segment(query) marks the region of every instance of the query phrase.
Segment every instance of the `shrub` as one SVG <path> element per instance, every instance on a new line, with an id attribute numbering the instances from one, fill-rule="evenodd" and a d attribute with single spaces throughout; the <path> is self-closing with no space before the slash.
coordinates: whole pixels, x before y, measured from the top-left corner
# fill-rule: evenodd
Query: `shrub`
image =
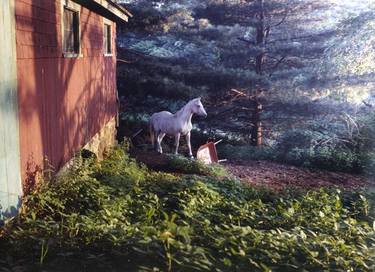
<path id="1" fill-rule="evenodd" d="M 318 271 L 326 270 L 337 271 L 370 271 L 375 269 L 374 231 L 372 226 L 374 219 L 373 195 L 368 191 L 349 192 L 336 190 L 296 191 L 292 190 L 276 193 L 244 186 L 232 180 L 210 176 L 171 174 L 152 172 L 129 158 L 122 148 L 117 148 L 108 154 L 108 158 L 102 162 L 84 162 L 59 178 L 57 182 L 47 183 L 25 199 L 21 213 L 5 225 L 0 240 L 0 263 L 3 270 L 80 271 L 84 270 L 105 271 L 260 271 L 268 270 L 281 271 L 301 270 Z M 190 163 L 186 170 L 202 171 L 196 163 L 177 158 L 172 158 L 181 169 Z"/>
<path id="2" fill-rule="evenodd" d="M 232 160 L 273 160 L 275 155 L 274 151 L 272 148 L 268 147 L 256 147 L 249 145 L 233 145 L 227 144 L 225 145 L 223 144 L 218 146 L 218 153 L 219 153 L 221 157 L 226 158 Z"/>
<path id="3" fill-rule="evenodd" d="M 363 170 L 358 159 L 358 155 L 352 151 L 348 149 L 339 149 L 321 148 L 316 150 L 313 155 L 310 159 L 311 165 L 317 168 L 338 171 L 357 173 L 361 172 Z"/>
<path id="4" fill-rule="evenodd" d="M 182 156 L 178 155 L 170 155 L 168 162 L 168 167 L 170 171 L 178 172 L 188 174 L 193 174 L 211 176 L 219 178 L 227 176 L 227 173 L 224 167 L 218 164 L 214 164 L 206 165 L 198 160 L 192 160 Z"/>
<path id="5" fill-rule="evenodd" d="M 369 176 L 372 176 L 372 178 L 375 174 L 375 152 L 369 152 L 365 154 L 362 154 L 361 159 L 361 160 L 363 163 L 364 173 Z"/>
<path id="6" fill-rule="evenodd" d="M 245 146 L 241 145 L 225 145 L 219 148 L 218 150 L 221 156 L 233 160 L 267 160 L 302 167 L 335 171 L 340 171 L 354 173 L 363 173 L 364 171 L 368 174 L 372 173 L 372 162 L 374 157 L 365 153 L 359 154 L 347 148 L 320 147 L 313 150 L 311 147 L 295 147 L 289 143 L 290 149 L 282 148 L 281 150 L 276 148 L 266 147 L 256 147 L 248 145 Z"/>

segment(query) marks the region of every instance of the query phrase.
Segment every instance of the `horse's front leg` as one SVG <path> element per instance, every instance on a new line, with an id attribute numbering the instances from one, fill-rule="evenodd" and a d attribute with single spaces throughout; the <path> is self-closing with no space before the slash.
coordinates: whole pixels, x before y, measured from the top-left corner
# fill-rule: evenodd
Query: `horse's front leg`
<path id="1" fill-rule="evenodd" d="M 176 133 L 178 134 L 175 134 L 175 153 L 177 156 L 178 152 L 180 137 L 180 133 Z"/>
<path id="2" fill-rule="evenodd" d="M 189 151 L 189 157 L 192 158 L 193 158 L 192 150 L 191 145 L 191 139 L 190 141 L 191 137 L 191 133 L 190 132 L 186 134 L 186 140 Z"/>
<path id="3" fill-rule="evenodd" d="M 157 140 L 157 148 L 156 146 L 157 152 L 159 152 L 161 155 L 163 152 L 162 148 L 161 143 L 165 135 L 165 133 L 160 133 L 159 135 L 158 133 Z"/>

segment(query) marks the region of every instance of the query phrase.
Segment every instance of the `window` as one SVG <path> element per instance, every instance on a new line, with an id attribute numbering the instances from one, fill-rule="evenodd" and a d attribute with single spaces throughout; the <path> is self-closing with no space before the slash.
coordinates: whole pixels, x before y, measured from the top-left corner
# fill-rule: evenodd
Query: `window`
<path id="1" fill-rule="evenodd" d="M 111 25 L 107 24 L 104 24 L 104 54 L 107 55 L 111 55 L 112 53 L 112 40 Z"/>
<path id="2" fill-rule="evenodd" d="M 79 12 L 68 8 L 64 6 L 63 17 L 63 50 L 64 54 L 69 54 L 78 55 L 80 52 L 80 46 L 79 23 Z"/>

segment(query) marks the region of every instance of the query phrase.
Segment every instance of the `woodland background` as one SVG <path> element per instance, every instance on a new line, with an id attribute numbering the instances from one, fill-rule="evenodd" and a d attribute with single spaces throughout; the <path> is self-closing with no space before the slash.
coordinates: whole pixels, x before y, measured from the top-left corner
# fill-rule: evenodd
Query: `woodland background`
<path id="1" fill-rule="evenodd" d="M 162 1 L 128 0 L 123 2 L 134 15 L 129 24 L 122 28 L 118 37 L 119 65 L 118 86 L 123 108 L 121 118 L 123 123 L 121 136 L 130 135 L 143 127 L 144 143 L 147 136 L 145 123 L 153 112 L 163 110 L 176 111 L 192 98 L 201 96 L 210 116 L 205 120 L 196 119 L 193 137 L 196 147 L 210 138 L 224 139 L 226 144 L 219 146 L 220 156 L 230 159 L 263 159 L 287 162 L 295 165 L 369 174 L 375 167 L 373 134 L 375 130 L 375 118 L 373 105 L 375 97 L 374 79 L 375 63 L 375 17 L 373 1 L 252 0 Z M 262 147 L 255 147 L 257 122 L 262 124 Z M 263 107 L 258 120 L 253 120 L 257 102 Z"/>

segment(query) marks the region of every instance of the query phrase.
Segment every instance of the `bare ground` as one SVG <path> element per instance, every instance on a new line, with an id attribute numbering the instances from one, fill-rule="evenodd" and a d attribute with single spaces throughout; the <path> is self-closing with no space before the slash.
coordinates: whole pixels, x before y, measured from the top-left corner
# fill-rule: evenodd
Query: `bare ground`
<path id="1" fill-rule="evenodd" d="M 254 185 L 269 187 L 278 190 L 280 190 L 288 186 L 308 188 L 331 187 L 336 187 L 355 188 L 369 186 L 370 184 L 369 180 L 361 176 L 344 173 L 319 170 L 314 171 L 302 168 L 265 161 L 232 161 L 224 164 L 224 165 L 228 172 L 242 181 L 242 182 Z"/>

